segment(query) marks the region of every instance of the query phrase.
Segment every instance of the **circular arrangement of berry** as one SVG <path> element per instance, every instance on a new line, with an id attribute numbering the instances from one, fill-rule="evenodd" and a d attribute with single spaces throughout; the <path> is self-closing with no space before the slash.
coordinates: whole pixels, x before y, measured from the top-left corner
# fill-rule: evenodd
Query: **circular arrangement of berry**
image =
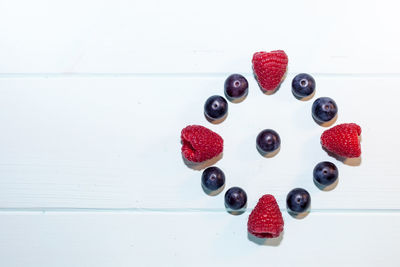
<path id="1" fill-rule="evenodd" d="M 197 164 L 217 158 L 223 151 L 223 137 L 205 127 L 198 125 L 191 125 L 184 128 L 181 133 L 182 151 L 183 158 L 190 163 Z M 258 52 L 253 55 L 252 63 L 254 75 L 262 91 L 268 94 L 274 93 L 285 78 L 288 64 L 288 58 L 285 52 L 281 50 L 267 52 Z M 284 223 L 280 209 L 274 196 L 269 194 L 264 194 L 249 215 L 247 227 L 249 233 L 260 238 L 277 238 L 283 230 Z M 360 141 L 361 127 L 354 123 L 344 123 L 333 127 L 323 132 L 320 139 L 322 147 L 329 155 L 343 159 L 360 157 L 361 153 Z M 312 106 L 312 118 L 320 125 L 333 124 L 337 119 L 338 107 L 334 100 L 328 97 L 322 97 L 315 100 Z M 224 89 L 224 94 L 229 101 L 236 103 L 243 101 L 248 93 L 248 81 L 241 74 L 232 74 L 225 80 Z M 267 158 L 272 157 L 279 152 L 281 141 L 279 134 L 272 129 L 264 129 L 257 136 L 255 141 L 258 152 Z M 309 210 L 311 202 L 311 195 L 304 188 L 295 188 L 287 194 L 286 203 L 288 212 L 294 215 L 299 215 Z M 204 114 L 208 121 L 216 123 L 222 122 L 228 114 L 228 102 L 223 96 L 215 95 L 210 97 L 205 101 Z M 313 77 L 309 74 L 301 73 L 294 77 L 292 81 L 292 93 L 298 99 L 311 99 L 315 93 L 316 83 Z M 324 187 L 334 184 L 338 178 L 338 168 L 331 162 L 325 161 L 317 164 L 313 171 L 313 177 L 315 184 Z M 202 186 L 208 191 L 219 193 L 225 184 L 225 174 L 220 168 L 213 166 L 205 169 L 202 174 L 201 179 Z M 225 192 L 225 206 L 229 212 L 239 212 L 246 210 L 247 198 L 246 191 L 239 187 L 232 187 Z"/>

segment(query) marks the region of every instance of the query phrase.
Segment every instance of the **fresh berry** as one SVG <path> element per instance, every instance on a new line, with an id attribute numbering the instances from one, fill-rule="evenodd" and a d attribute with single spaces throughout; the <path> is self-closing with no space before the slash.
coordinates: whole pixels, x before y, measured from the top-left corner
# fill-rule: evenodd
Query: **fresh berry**
<path id="1" fill-rule="evenodd" d="M 201 180 L 203 187 L 211 191 L 214 191 L 220 189 L 225 183 L 225 177 L 224 172 L 219 168 L 214 166 L 208 168 L 203 171 Z"/>
<path id="2" fill-rule="evenodd" d="M 279 137 L 278 133 L 271 129 L 265 129 L 259 133 L 256 139 L 256 144 L 258 149 L 263 153 L 269 153 L 273 152 L 279 148 L 281 143 L 280 137 Z"/>
<path id="3" fill-rule="evenodd" d="M 310 206 L 311 202 L 311 198 L 309 193 L 304 189 L 300 188 L 295 188 L 289 192 L 286 199 L 287 207 L 289 210 L 295 213 L 301 213 L 307 211 L 307 210 Z"/>
<path id="4" fill-rule="evenodd" d="M 361 135 L 361 127 L 354 123 L 344 123 L 331 128 L 323 132 L 321 136 L 321 143 L 324 148 L 328 151 L 339 156 L 347 158 L 358 158 L 361 154 L 361 148 L 359 136 Z"/>
<path id="5" fill-rule="evenodd" d="M 328 97 L 322 97 L 315 100 L 312 106 L 312 115 L 315 120 L 319 123 L 329 122 L 330 121 L 335 118 L 336 115 L 338 111 L 338 108 L 334 100 Z"/>
<path id="6" fill-rule="evenodd" d="M 224 87 L 225 94 L 228 98 L 235 99 L 239 99 L 247 95 L 248 91 L 248 82 L 245 77 L 239 74 L 232 74 L 225 80 Z"/>
<path id="7" fill-rule="evenodd" d="M 288 62 L 288 58 L 283 50 L 275 50 L 277 51 L 265 52 L 256 52 L 253 56 L 252 62 L 253 66 L 253 70 L 257 80 L 261 88 L 265 91 L 272 91 L 278 88 L 280 84 L 283 80 L 287 69 Z"/>
<path id="8" fill-rule="evenodd" d="M 249 216 L 248 221 L 248 232 L 257 237 L 262 238 L 273 238 L 278 237 L 283 230 L 284 226 L 284 223 L 281 212 L 277 203 L 274 196 L 266 194 L 260 198 L 257 204 Z"/>
<path id="9" fill-rule="evenodd" d="M 313 171 L 313 176 L 315 181 L 319 184 L 324 186 L 328 186 L 332 184 L 337 180 L 338 176 L 338 170 L 335 164 L 325 161 L 321 162 L 316 165 Z"/>
<path id="10" fill-rule="evenodd" d="M 244 208 L 247 202 L 247 195 L 245 191 L 242 188 L 238 187 L 231 187 L 225 194 L 225 204 L 228 209 L 233 210 L 240 210 Z"/>
<path id="11" fill-rule="evenodd" d="M 204 112 L 207 117 L 212 120 L 215 120 L 220 119 L 225 116 L 228 110 L 228 104 L 224 97 L 216 95 L 209 97 L 206 101 L 204 107 Z"/>
<path id="12" fill-rule="evenodd" d="M 186 126 L 181 132 L 182 152 L 183 157 L 187 160 L 193 162 L 201 162 L 215 157 L 222 153 L 223 149 L 223 139 L 216 133 L 202 126 L 196 125 Z"/>
<path id="13" fill-rule="evenodd" d="M 292 81 L 292 91 L 294 95 L 300 98 L 306 97 L 309 96 L 314 93 L 316 84 L 314 79 L 311 75 L 304 73 L 302 73 L 295 76 Z"/>

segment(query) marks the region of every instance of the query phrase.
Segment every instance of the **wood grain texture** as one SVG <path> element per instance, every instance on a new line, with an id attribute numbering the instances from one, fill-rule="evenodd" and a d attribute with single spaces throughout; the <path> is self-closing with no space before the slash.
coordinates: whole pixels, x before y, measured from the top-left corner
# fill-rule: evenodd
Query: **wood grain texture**
<path id="1" fill-rule="evenodd" d="M 347 1 L 343 0 L 327 3 L 316 0 L 302 1 L 246 1 L 217 1 L 207 0 L 200 2 L 176 0 L 162 1 L 91 0 L 83 1 L 78 0 L 64 1 L 39 0 L 35 1 L 0 1 L 0 31 L 1 35 L 0 50 L 0 73 L 170 73 L 182 73 L 249 72 L 251 55 L 257 50 L 284 49 L 290 55 L 290 72 L 345 73 L 400 73 L 398 63 L 400 59 L 398 48 L 400 44 L 397 13 L 397 1 Z"/>
<path id="2" fill-rule="evenodd" d="M 200 183 L 201 172 L 188 168 L 183 162 L 180 151 L 180 130 L 187 125 L 198 124 L 207 126 L 220 134 L 226 140 L 223 158 L 216 164 L 226 172 L 226 187 L 242 186 L 249 194 L 249 208 L 253 207 L 260 196 L 265 193 L 275 194 L 283 209 L 287 192 L 294 187 L 304 187 L 313 194 L 313 209 L 400 209 L 398 156 L 392 152 L 400 150 L 400 129 L 397 125 L 397 98 L 400 78 L 360 78 L 316 76 L 317 92 L 315 97 L 329 96 L 336 100 L 339 107 L 338 122 L 356 122 L 363 127 L 362 144 L 363 155 L 360 166 L 349 166 L 330 157 L 321 148 L 319 136 L 326 129 L 317 125 L 311 117 L 312 101 L 304 102 L 296 100 L 290 92 L 290 74 L 277 93 L 271 96 L 263 95 L 252 77 L 248 76 L 251 91 L 243 103 L 229 105 L 229 115 L 222 124 L 214 125 L 207 122 L 203 114 L 203 105 L 208 96 L 223 93 L 224 77 L 166 77 L 160 76 L 124 78 L 52 78 L 0 79 L 0 124 L 2 128 L 0 143 L 2 150 L 0 157 L 0 205 L 4 208 L 87 208 L 202 209 L 223 209 L 223 194 L 209 198 L 202 190 Z M 312 173 L 315 163 L 330 159 L 338 165 L 340 173 L 339 185 L 331 192 L 322 192 L 313 184 Z M 264 128 L 273 128 L 281 135 L 282 146 L 278 155 L 272 159 L 262 158 L 255 148 L 255 137 Z M 370 102 L 381 103 L 379 108 L 372 107 Z"/>
<path id="3" fill-rule="evenodd" d="M 0 217 L 0 261 L 3 266 L 15 267 L 30 266 L 153 266 L 188 266 L 227 266 L 237 265 L 262 266 L 270 265 L 277 266 L 383 266 L 394 267 L 399 266 L 398 251 L 400 237 L 398 227 L 400 220 L 399 214 L 385 214 L 313 213 L 299 222 L 284 213 L 286 226 L 283 238 L 265 243 L 260 240 L 250 239 L 246 232 L 247 213 L 239 216 L 215 213 L 46 213 L 3 213 Z"/>
<path id="4" fill-rule="evenodd" d="M 0 7 L 0 266 L 14 267 L 23 266 L 233 266 L 399 266 L 398 251 L 400 236 L 400 193 L 398 104 L 400 83 L 400 33 L 397 1 L 337 1 L 329 3 L 315 0 L 293 1 L 187 1 L 87 0 L 52 1 L 2 0 Z M 180 153 L 180 130 L 188 124 L 202 124 L 221 134 L 225 141 L 224 156 L 217 164 L 225 171 L 228 186 L 241 186 L 248 192 L 249 200 L 247 212 L 238 217 L 225 213 L 222 194 L 214 197 L 206 196 L 200 185 L 200 172 L 189 168 L 183 163 Z M 355 122 L 362 126 L 362 160 L 349 165 L 332 159 L 320 148 L 319 137 L 324 129 L 311 119 L 311 101 L 302 102 L 295 99 L 290 92 L 291 79 L 299 72 L 312 73 L 317 83 L 316 97 L 331 96 L 339 105 L 338 123 Z M 260 92 L 251 72 L 251 58 L 254 51 L 284 49 L 289 56 L 289 75 L 276 95 L 266 96 Z M 263 193 L 273 193 L 279 202 L 285 221 L 285 234 L 276 240 L 255 240 L 246 233 L 247 215 Z M 203 103 L 210 95 L 223 94 L 223 80 L 231 73 L 243 73 L 250 82 L 250 93 L 242 104 L 229 104 L 229 115 L 224 123 L 212 126 L 203 116 Z M 311 213 L 302 220 L 292 219 L 285 210 L 285 196 L 292 187 L 305 187 L 312 195 Z M 338 165 L 340 174 L 338 186 L 331 192 L 320 191 L 313 183 L 311 174 L 315 163 L 330 159 Z M 274 128 L 282 137 L 282 149 L 273 159 L 262 158 L 255 149 L 255 136 L 264 128 Z"/>

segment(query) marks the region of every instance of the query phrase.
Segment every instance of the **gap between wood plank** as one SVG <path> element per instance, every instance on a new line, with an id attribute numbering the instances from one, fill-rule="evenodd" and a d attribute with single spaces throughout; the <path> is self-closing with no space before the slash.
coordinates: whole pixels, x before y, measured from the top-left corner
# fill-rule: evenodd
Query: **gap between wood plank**
<path id="1" fill-rule="evenodd" d="M 139 213 L 155 212 L 160 213 L 202 213 L 200 212 L 209 213 L 224 213 L 228 212 L 224 209 L 215 209 L 193 208 L 83 208 L 61 207 L 57 207 L 47 208 L 35 207 L 31 208 L 25 207 L 27 208 L 0 208 L 0 213 L 5 212 L 32 212 L 36 213 L 57 212 L 94 212 L 92 213 L 101 212 L 107 213 L 110 212 Z M 400 213 L 400 209 L 312 209 L 309 213 Z M 250 213 L 252 209 L 248 209 L 243 213 Z M 281 212 L 286 212 L 288 209 L 281 209 L 280 208 Z"/>
<path id="2" fill-rule="evenodd" d="M 12 78 L 16 79 L 21 78 L 89 78 L 149 78 L 153 77 L 168 78 L 175 78 L 179 77 L 188 78 L 195 78 L 218 77 L 226 77 L 233 73 L 220 72 L 222 73 L 0 73 L 0 79 L 8 79 Z M 311 75 L 322 77 L 336 77 L 359 78 L 400 78 L 400 73 L 318 73 L 310 72 Z M 241 72 L 242 75 L 249 76 L 254 74 L 251 72 Z M 291 72 L 286 75 L 295 75 L 299 73 L 291 73 Z"/>

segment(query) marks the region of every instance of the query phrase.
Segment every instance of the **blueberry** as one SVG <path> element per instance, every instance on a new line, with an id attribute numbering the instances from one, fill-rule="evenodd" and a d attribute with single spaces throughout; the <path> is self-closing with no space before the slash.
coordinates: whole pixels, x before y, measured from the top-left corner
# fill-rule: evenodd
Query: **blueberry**
<path id="1" fill-rule="evenodd" d="M 294 95 L 300 98 L 306 97 L 309 96 L 314 93 L 316 84 L 314 78 L 310 75 L 305 73 L 301 73 L 294 77 L 292 81 L 292 91 Z"/>
<path id="2" fill-rule="evenodd" d="M 265 129 L 258 134 L 256 141 L 257 148 L 263 153 L 269 153 L 273 152 L 279 148 L 281 143 L 280 137 L 279 137 L 278 133 L 271 129 Z"/>
<path id="3" fill-rule="evenodd" d="M 304 212 L 309 208 L 311 203 L 311 199 L 310 195 L 305 189 L 299 188 L 295 188 L 289 192 L 286 199 L 287 207 L 289 210 L 295 213 L 300 213 Z"/>
<path id="4" fill-rule="evenodd" d="M 338 111 L 337 105 L 336 104 L 334 100 L 328 97 L 322 97 L 315 100 L 312 106 L 312 115 L 315 120 L 319 123 L 322 123 L 331 121 L 336 115 Z"/>
<path id="5" fill-rule="evenodd" d="M 338 170 L 335 164 L 325 161 L 326 162 L 321 162 L 316 165 L 313 171 L 313 175 L 314 179 L 317 183 L 321 185 L 328 186 L 332 184 L 337 180 L 338 176 Z"/>
<path id="6" fill-rule="evenodd" d="M 239 210 L 245 207 L 245 206 L 247 202 L 247 197 L 246 193 L 242 188 L 238 187 L 231 187 L 225 194 L 225 203 L 226 207 L 232 210 Z"/>
<path id="7" fill-rule="evenodd" d="M 214 166 L 208 168 L 203 171 L 201 180 L 203 187 L 211 191 L 214 191 L 220 189 L 225 183 L 225 176 L 223 172 L 220 168 Z"/>
<path id="8" fill-rule="evenodd" d="M 245 77 L 239 74 L 231 74 L 225 81 L 224 88 L 225 94 L 229 100 L 230 97 L 232 100 L 239 99 L 247 95 L 248 91 L 248 82 Z"/>
<path id="9" fill-rule="evenodd" d="M 204 108 L 204 112 L 207 117 L 212 120 L 215 120 L 223 118 L 226 114 L 228 110 L 228 104 L 225 98 L 221 96 L 215 95 L 210 97 L 209 97 L 205 103 Z"/>

